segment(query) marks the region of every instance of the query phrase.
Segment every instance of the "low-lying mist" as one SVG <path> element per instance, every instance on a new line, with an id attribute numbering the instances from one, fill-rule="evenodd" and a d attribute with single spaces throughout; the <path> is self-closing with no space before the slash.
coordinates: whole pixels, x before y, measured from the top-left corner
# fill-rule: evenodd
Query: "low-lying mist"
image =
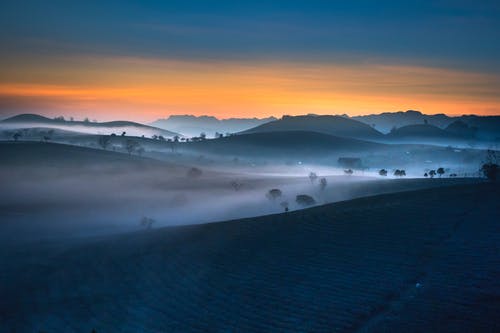
<path id="1" fill-rule="evenodd" d="M 7 165 L 0 168 L 0 180 L 2 187 L 0 194 L 0 210 L 4 241 L 27 239 L 46 239 L 97 235 L 151 229 L 168 226 L 204 223 L 285 212 L 286 206 L 290 210 L 306 208 L 311 204 L 296 203 L 296 196 L 302 194 L 310 196 L 316 205 L 375 194 L 428 187 L 467 181 L 462 179 L 391 179 L 376 177 L 369 172 L 351 175 L 338 175 L 343 171 L 339 169 L 308 165 L 294 166 L 286 169 L 275 166 L 261 166 L 257 168 L 209 167 L 174 166 L 152 160 L 145 164 L 83 163 L 58 162 L 56 166 L 49 163 L 12 166 Z M 267 194 L 272 189 L 279 189 L 281 194 L 273 199 Z M 315 172 L 318 177 L 309 177 L 309 172 Z"/>

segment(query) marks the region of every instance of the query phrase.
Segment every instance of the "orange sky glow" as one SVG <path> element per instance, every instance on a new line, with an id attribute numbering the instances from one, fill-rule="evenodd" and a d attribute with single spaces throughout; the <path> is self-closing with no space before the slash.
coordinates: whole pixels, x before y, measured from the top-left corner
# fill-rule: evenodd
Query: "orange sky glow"
<path id="1" fill-rule="evenodd" d="M 80 58 L 40 60 L 34 63 L 20 59 L 0 64 L 0 103 L 3 109 L 30 111 L 50 116 L 64 115 L 79 118 L 88 117 L 99 120 L 126 119 L 146 122 L 176 114 L 213 115 L 220 118 L 239 117 L 262 117 L 313 113 L 320 114 L 341 114 L 358 115 L 412 109 L 428 113 L 500 115 L 500 80 L 496 75 L 431 67 L 375 64 L 371 63 L 355 64 L 317 64 L 294 62 L 228 62 L 206 61 L 201 62 L 118 57 Z"/>

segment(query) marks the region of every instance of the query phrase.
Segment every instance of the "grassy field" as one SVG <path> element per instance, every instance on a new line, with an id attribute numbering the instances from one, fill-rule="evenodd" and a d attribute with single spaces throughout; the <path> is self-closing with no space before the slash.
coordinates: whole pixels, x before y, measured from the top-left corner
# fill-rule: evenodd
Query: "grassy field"
<path id="1" fill-rule="evenodd" d="M 498 245 L 500 241 L 500 189 L 497 185 L 481 183 L 373 196 L 282 214 L 203 225 L 166 228 L 122 235 L 55 243 L 34 243 L 21 248 L 3 248 L 1 252 L 2 272 L 0 276 L 0 332 L 90 332 L 93 328 L 98 332 L 299 332 L 406 331 L 415 332 L 498 331 L 500 327 L 497 317 L 500 307 L 500 258 Z"/>

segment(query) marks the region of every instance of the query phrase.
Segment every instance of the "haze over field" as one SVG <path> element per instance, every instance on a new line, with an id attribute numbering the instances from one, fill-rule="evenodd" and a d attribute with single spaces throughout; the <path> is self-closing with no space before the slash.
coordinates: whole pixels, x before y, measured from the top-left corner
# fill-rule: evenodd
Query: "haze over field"
<path id="1" fill-rule="evenodd" d="M 0 333 L 305 332 L 500 332 L 500 205 L 500 5 L 494 1 L 258 1 L 49 1 L 0 1 L 0 309 Z"/>

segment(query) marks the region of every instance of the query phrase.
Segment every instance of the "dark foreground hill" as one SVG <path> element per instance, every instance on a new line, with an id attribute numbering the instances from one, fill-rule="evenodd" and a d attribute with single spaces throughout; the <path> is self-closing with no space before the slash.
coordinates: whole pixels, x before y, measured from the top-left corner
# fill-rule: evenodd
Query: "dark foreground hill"
<path id="1" fill-rule="evenodd" d="M 81 242 L 77 244 L 33 244 L 22 249 L 0 251 L 2 270 L 0 277 L 0 332 L 7 332 L 120 332 L 351 332 L 355 331 L 386 332 L 499 332 L 500 258 L 498 247 L 500 240 L 500 187 L 490 184 L 476 184 L 370 197 L 283 214 L 219 223 L 177 228 L 168 228 Z"/>

